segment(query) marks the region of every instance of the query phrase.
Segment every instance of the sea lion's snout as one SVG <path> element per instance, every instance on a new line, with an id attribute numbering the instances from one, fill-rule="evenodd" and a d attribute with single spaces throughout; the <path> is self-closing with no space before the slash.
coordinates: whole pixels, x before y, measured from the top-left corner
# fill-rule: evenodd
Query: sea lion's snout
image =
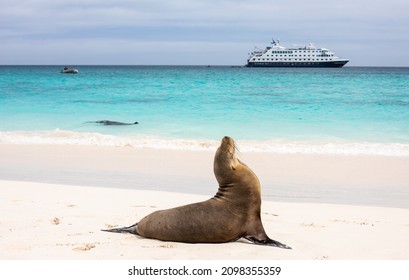
<path id="1" fill-rule="evenodd" d="M 220 145 L 216 153 L 214 163 L 214 172 L 219 183 L 220 183 L 219 179 L 227 177 L 227 174 L 231 174 L 231 172 L 235 170 L 237 165 L 239 164 L 236 153 L 235 142 L 231 137 L 225 136 L 222 140 Z"/>
<path id="2" fill-rule="evenodd" d="M 234 141 L 231 137 L 227 136 L 224 136 L 222 140 L 222 145 L 223 143 L 228 144 L 233 144 L 234 142 Z"/>
<path id="3" fill-rule="evenodd" d="M 221 143 L 219 150 L 220 149 L 231 154 L 234 154 L 235 152 L 235 144 L 234 140 L 230 137 L 229 136 L 225 136 L 222 140 Z"/>

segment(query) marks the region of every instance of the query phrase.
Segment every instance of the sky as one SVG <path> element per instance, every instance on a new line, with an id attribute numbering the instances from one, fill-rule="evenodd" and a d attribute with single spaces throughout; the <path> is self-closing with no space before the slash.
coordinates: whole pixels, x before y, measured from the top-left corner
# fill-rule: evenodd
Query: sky
<path id="1" fill-rule="evenodd" d="M 281 44 L 288 47 L 301 46 L 312 43 L 319 47 L 328 48 L 338 56 L 350 59 L 349 66 L 409 66 L 409 0 L 403 0 L 218 0 L 23 0 L 0 0 L 0 65 L 221 65 L 245 65 L 249 53 L 256 47 L 263 48 L 270 45 L 272 38 L 280 39 Z"/>

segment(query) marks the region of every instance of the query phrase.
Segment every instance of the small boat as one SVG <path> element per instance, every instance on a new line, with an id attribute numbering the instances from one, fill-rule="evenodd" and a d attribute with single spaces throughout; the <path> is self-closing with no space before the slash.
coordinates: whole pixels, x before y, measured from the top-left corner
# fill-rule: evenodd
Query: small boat
<path id="1" fill-rule="evenodd" d="M 64 69 L 60 71 L 60 73 L 75 74 L 77 74 L 79 71 L 77 69 L 73 68 L 69 68 L 65 67 Z"/>

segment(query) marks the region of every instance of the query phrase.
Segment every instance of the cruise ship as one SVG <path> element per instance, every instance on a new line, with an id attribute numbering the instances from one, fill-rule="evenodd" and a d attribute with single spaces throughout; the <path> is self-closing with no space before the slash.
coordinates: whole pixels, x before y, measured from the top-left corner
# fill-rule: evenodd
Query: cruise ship
<path id="1" fill-rule="evenodd" d="M 317 48 L 311 43 L 303 47 L 287 48 L 281 45 L 278 40 L 273 39 L 271 45 L 264 50 L 259 49 L 249 54 L 246 66 L 249 67 L 338 67 L 342 67 L 350 60 L 337 57 L 334 53 L 325 48 Z"/>

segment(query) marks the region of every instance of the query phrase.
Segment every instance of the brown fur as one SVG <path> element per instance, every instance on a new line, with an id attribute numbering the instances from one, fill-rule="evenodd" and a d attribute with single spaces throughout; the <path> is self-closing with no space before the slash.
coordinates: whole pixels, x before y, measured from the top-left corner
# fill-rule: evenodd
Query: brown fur
<path id="1" fill-rule="evenodd" d="M 130 232 L 146 238 L 151 238 L 160 240 L 193 243 L 218 243 L 234 241 L 240 238 L 245 238 L 257 244 L 273 246 L 290 249 L 287 245 L 270 239 L 265 232 L 260 218 L 261 196 L 261 188 L 258 178 L 252 170 L 238 160 L 233 139 L 227 136 L 222 139 L 221 144 L 216 153 L 214 161 L 214 173 L 219 185 L 218 191 L 215 196 L 203 202 L 191 204 L 170 209 L 153 212 L 131 227 L 111 230 L 117 232 Z"/>

